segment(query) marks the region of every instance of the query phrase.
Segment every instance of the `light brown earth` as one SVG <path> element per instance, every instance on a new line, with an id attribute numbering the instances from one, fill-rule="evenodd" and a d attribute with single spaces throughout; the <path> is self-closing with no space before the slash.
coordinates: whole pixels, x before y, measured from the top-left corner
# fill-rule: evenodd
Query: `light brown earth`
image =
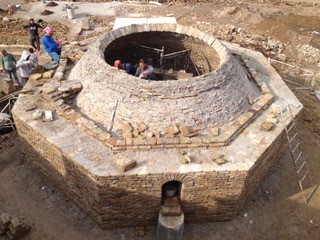
<path id="1" fill-rule="evenodd" d="M 309 45 L 320 49 L 320 3 L 316 0 L 293 1 L 261 0 L 251 1 L 216 1 L 216 3 L 180 4 L 166 4 L 162 6 L 132 5 L 122 6 L 115 11 L 116 16 L 141 15 L 160 15 L 164 16 L 173 14 L 181 24 L 192 25 L 227 40 L 261 51 L 267 56 L 283 61 L 283 57 L 278 52 L 285 54 L 287 63 L 311 70 L 316 74 L 319 70 L 319 57 L 315 48 L 301 54 L 298 50 L 303 45 Z M 135 236 L 134 228 L 111 230 L 103 230 L 56 188 L 56 186 L 27 164 L 23 148 L 16 134 L 0 132 L 0 213 L 7 212 L 14 216 L 22 216 L 31 227 L 31 231 L 23 239 L 33 240 L 52 239 L 83 240 L 92 239 L 155 239 L 156 226 L 146 226 L 146 236 L 141 237 Z M 195 224 L 186 224 L 184 235 L 184 239 L 225 239 L 229 240 L 240 239 L 286 239 L 290 240 L 311 239 L 320 239 L 320 190 L 317 189 L 307 206 L 303 200 L 289 154 L 286 154 L 245 207 L 240 212 L 234 220 L 226 222 Z M 304 114 L 299 121 L 299 131 L 301 135 L 303 151 L 309 161 L 309 167 L 315 183 L 320 184 L 320 101 L 308 90 L 299 90 L 296 85 L 288 83 L 291 89 L 305 106 Z M 284 78 L 300 84 L 305 84 L 306 80 L 314 79 L 312 73 L 308 78 L 306 71 L 280 64 L 274 65 Z M 90 19 L 94 29 L 100 26 L 110 26 L 109 22 L 114 20 L 114 17 L 101 17 L 95 16 Z M 276 48 L 269 50 L 264 49 L 261 45 L 262 40 L 268 37 L 281 42 L 284 46 L 278 43 Z M 27 43 L 28 36 L 17 34 L 13 39 L 17 37 L 23 43 Z M 1 44 L 6 43 L 4 39 L 5 33 L 1 26 L 0 30 Z M 62 29 L 73 28 L 68 21 L 59 22 L 68 25 Z M 7 3 L 12 1 L 1 1 L 0 7 Z M 234 5 L 236 9 L 229 8 Z M 91 31 L 91 35 L 97 34 Z"/>

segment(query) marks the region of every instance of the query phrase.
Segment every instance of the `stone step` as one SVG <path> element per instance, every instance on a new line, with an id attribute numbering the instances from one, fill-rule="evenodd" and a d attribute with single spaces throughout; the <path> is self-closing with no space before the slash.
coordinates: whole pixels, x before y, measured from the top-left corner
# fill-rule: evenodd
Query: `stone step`
<path id="1" fill-rule="evenodd" d="M 179 202 L 178 197 L 166 197 L 164 201 L 164 206 L 168 207 L 172 207 L 179 206 Z"/>
<path id="2" fill-rule="evenodd" d="M 161 210 L 162 215 L 165 216 L 180 216 L 182 214 L 181 207 L 179 206 L 169 207 L 163 206 Z"/>

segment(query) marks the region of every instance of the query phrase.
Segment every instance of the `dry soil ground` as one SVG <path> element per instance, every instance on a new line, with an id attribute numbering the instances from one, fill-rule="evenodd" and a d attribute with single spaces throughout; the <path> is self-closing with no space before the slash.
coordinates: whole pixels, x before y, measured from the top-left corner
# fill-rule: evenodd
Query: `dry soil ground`
<path id="1" fill-rule="evenodd" d="M 224 40 L 235 42 L 241 45 L 259 50 L 268 56 L 308 70 L 296 68 L 281 64 L 274 65 L 285 79 L 301 84 L 313 78 L 319 70 L 320 53 L 320 3 L 316 0 L 295 1 L 277 0 L 249 0 L 247 1 L 217 1 L 212 3 L 184 4 L 170 3 L 162 6 L 128 5 L 113 6 L 113 16 L 96 16 L 95 11 L 91 12 L 91 17 L 88 21 L 93 29 L 107 30 L 107 26 L 111 26 L 114 16 L 170 16 L 174 15 L 179 23 L 191 25 L 214 34 Z M 13 215 L 24 217 L 31 227 L 31 231 L 22 239 L 65 239 L 69 240 L 102 239 L 155 239 L 155 226 L 147 226 L 145 236 L 141 237 L 135 236 L 135 230 L 131 228 L 112 230 L 103 230 L 67 198 L 55 186 L 27 164 L 23 148 L 16 134 L 2 132 L 0 136 L 0 213 L 7 212 Z M 320 239 L 320 190 L 316 191 L 308 204 L 304 204 L 289 154 L 286 154 L 245 207 L 233 221 L 201 224 L 186 224 L 184 235 L 184 239 L 284 239 Z M 309 163 L 311 174 L 316 184 L 320 184 L 320 101 L 308 90 L 298 90 L 296 85 L 288 83 L 291 89 L 305 106 L 304 115 L 299 121 L 299 129 L 302 139 L 302 146 Z M 25 19 L 33 15 L 32 5 L 23 5 Z M 73 23 L 58 17 L 55 19 L 70 29 L 74 28 Z M 27 35 L 17 36 L 23 42 L 27 41 Z M 0 37 L 4 38 L 6 32 L 0 27 Z M 0 8 L 7 3 L 12 1 L 0 1 Z M 67 35 L 70 40 L 76 37 Z M 93 36 L 99 32 L 92 31 Z M 20 16 L 18 12 L 13 18 Z"/>

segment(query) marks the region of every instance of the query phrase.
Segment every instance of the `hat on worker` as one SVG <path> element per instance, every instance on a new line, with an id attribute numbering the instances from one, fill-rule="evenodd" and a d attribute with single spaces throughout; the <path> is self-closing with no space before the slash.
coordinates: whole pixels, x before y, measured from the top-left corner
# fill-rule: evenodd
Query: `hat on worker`
<path id="1" fill-rule="evenodd" d="M 118 68 L 119 68 L 120 64 L 121 66 L 121 61 L 120 60 L 117 60 L 114 62 L 114 66 Z"/>
<path id="2" fill-rule="evenodd" d="M 46 27 L 44 30 L 45 33 L 53 33 L 54 31 L 54 29 L 50 27 Z"/>

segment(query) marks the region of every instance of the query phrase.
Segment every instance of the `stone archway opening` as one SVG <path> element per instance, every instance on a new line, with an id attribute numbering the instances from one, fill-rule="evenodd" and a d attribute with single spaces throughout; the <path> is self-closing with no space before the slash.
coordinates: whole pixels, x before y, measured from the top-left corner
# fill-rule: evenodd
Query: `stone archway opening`
<path id="1" fill-rule="evenodd" d="M 106 62 L 113 67 L 115 60 L 121 60 L 122 63 L 130 63 L 137 66 L 139 59 L 144 59 L 155 68 L 155 80 L 163 80 L 189 78 L 209 73 L 219 67 L 220 60 L 217 52 L 210 46 L 198 39 L 185 35 L 172 32 L 160 32 L 155 31 L 151 32 L 141 32 L 123 36 L 115 40 L 108 45 L 104 52 Z"/>
<path id="2" fill-rule="evenodd" d="M 164 184 L 163 183 L 162 190 L 162 197 L 161 201 L 163 205 L 165 201 L 169 199 L 177 199 L 179 203 L 181 200 L 182 183 L 179 181 L 177 181 L 173 180 L 175 181 L 170 181 Z"/>

